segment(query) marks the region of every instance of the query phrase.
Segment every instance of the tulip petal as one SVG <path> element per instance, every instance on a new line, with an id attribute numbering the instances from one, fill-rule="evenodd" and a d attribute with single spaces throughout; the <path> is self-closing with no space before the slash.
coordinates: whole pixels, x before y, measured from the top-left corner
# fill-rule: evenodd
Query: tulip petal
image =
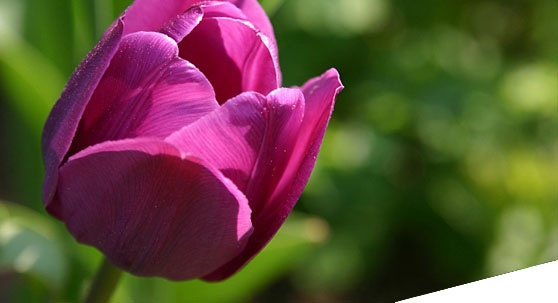
<path id="1" fill-rule="evenodd" d="M 137 32 L 123 38 L 119 49 L 93 95 L 84 113 L 73 144 L 70 151 L 70 155 L 90 146 L 109 140 L 117 140 L 145 136 L 163 138 L 212 111 L 218 107 L 211 85 L 202 73 L 191 64 L 177 56 L 178 51 L 176 42 L 164 34 L 153 32 Z"/>
<path id="2" fill-rule="evenodd" d="M 274 39 L 273 28 L 269 19 L 267 15 L 257 0 L 230 0 L 234 5 L 241 9 L 244 13 L 249 19 L 248 20 L 267 36 Z"/>
<path id="3" fill-rule="evenodd" d="M 291 156 L 296 148 L 298 133 L 301 129 L 305 110 L 303 93 L 298 89 L 287 89 L 283 88 L 275 91 L 266 97 L 254 92 L 245 93 L 228 101 L 220 108 L 168 137 L 166 141 L 172 144 L 184 152 L 201 158 L 220 170 L 235 183 L 240 190 L 246 193 L 253 213 L 253 219 L 260 222 L 262 236 L 256 239 L 252 246 L 265 245 L 269 239 L 264 239 L 265 243 L 259 243 L 267 234 L 267 226 L 259 218 L 263 211 L 270 212 L 271 208 L 267 206 L 290 161 Z M 288 213 L 281 215 L 281 224 Z M 241 261 L 240 266 L 247 262 L 246 259 Z M 254 228 L 254 235 L 259 231 Z M 254 242 L 251 237 L 248 243 Z"/>
<path id="4" fill-rule="evenodd" d="M 267 97 L 254 92 L 244 93 L 226 102 L 223 106 L 192 124 L 172 134 L 165 140 L 176 146 L 182 151 L 204 159 L 220 170 L 238 186 L 249 198 L 251 207 L 261 208 L 260 204 L 271 194 L 270 188 L 277 182 L 293 149 L 297 131 L 301 123 L 304 110 L 304 97 L 298 89 L 280 89 L 273 92 Z"/>
<path id="5" fill-rule="evenodd" d="M 343 88 L 338 71 L 332 68 L 320 76 L 309 80 L 302 87 L 306 102 L 304 121 L 300 131 L 295 150 L 280 184 L 273 195 L 281 195 L 282 192 L 291 190 L 293 179 L 301 179 L 302 181 L 297 183 L 297 191 L 301 193 L 306 184 L 312 170 L 328 124 L 334 108 L 336 96 L 340 93 Z"/>
<path id="6" fill-rule="evenodd" d="M 126 11 L 126 19 L 124 31 L 124 35 L 140 31 L 155 31 L 163 27 L 164 24 L 169 20 L 173 19 L 184 12 L 193 5 L 201 1 L 197 0 L 168 0 L 164 1 L 156 0 L 135 0 Z"/>
<path id="7" fill-rule="evenodd" d="M 251 233 L 250 209 L 246 198 L 238 188 L 217 170 L 202 160 L 183 154 L 173 146 L 158 139 L 137 138 L 99 144 L 74 155 L 60 170 L 60 179 L 57 194 L 47 211 L 65 221 L 69 230 L 79 242 L 97 247 L 116 265 L 134 274 L 144 276 L 161 276 L 174 280 L 185 280 L 202 276 L 214 270 L 238 254 L 244 246 Z"/>
<path id="8" fill-rule="evenodd" d="M 272 25 L 266 13 L 258 2 L 257 0 L 230 0 L 231 2 L 242 10 L 247 17 L 247 20 L 251 22 L 255 27 L 267 36 L 270 40 L 270 44 L 273 54 L 277 59 L 277 45 Z"/>
<path id="9" fill-rule="evenodd" d="M 251 172 L 255 164 L 264 135 L 266 124 L 266 97 L 256 92 L 247 92 L 240 95 L 228 101 L 218 109 L 186 127 L 174 133 L 165 140 L 174 145 L 183 152 L 192 154 L 205 160 L 223 172 L 225 176 L 233 181 L 240 190 L 244 191 L 250 178 Z"/>
<path id="10" fill-rule="evenodd" d="M 267 122 L 264 135 L 256 163 L 253 169 L 247 189 L 244 192 L 249 200 L 253 213 L 257 216 L 261 211 L 267 207 L 267 202 L 270 198 L 282 177 L 296 147 L 298 135 L 301 130 L 305 111 L 305 99 L 303 93 L 298 89 L 293 89 L 281 88 L 270 93 L 267 97 Z"/>
<path id="11" fill-rule="evenodd" d="M 229 2 L 215 1 L 207 1 L 195 6 L 193 6 L 181 14 L 166 22 L 159 31 L 167 35 L 172 38 L 178 43 L 196 27 L 203 18 L 212 18 L 223 17 L 240 20 L 241 21 L 247 21 L 246 15 L 237 7 Z"/>
<path id="12" fill-rule="evenodd" d="M 58 168 L 70 147 L 80 119 L 86 106 L 102 76 L 109 65 L 112 58 L 117 50 L 122 37 L 123 27 L 122 18 L 118 18 L 115 22 L 105 33 L 99 42 L 77 68 L 70 78 L 61 96 L 51 111 L 45 125 L 42 137 L 42 150 L 45 167 L 45 179 L 43 189 L 43 201 L 47 206 L 50 202 L 54 194 L 58 178 Z"/>
<path id="13" fill-rule="evenodd" d="M 190 7 L 199 3 L 202 5 L 211 5 L 208 3 L 222 2 L 220 1 L 210 1 L 202 2 L 198 0 L 168 0 L 164 1 L 154 0 L 135 0 L 133 4 L 126 10 L 126 25 L 123 33 L 127 34 L 139 31 L 154 31 L 162 28 L 165 23 L 186 11 Z M 228 0 L 241 10 L 246 17 L 241 19 L 251 22 L 255 27 L 266 35 L 269 39 L 273 49 L 277 49 L 272 26 L 265 12 L 256 0 Z"/>
<path id="14" fill-rule="evenodd" d="M 244 251 L 230 262 L 214 272 L 204 277 L 205 280 L 216 281 L 225 279 L 235 273 L 254 257 L 269 241 L 277 231 L 293 208 L 308 180 L 314 166 L 334 105 L 336 96 L 343 88 L 336 70 L 332 69 L 322 75 L 307 82 L 302 88 L 306 102 L 304 121 L 299 131 L 299 135 L 296 141 L 296 146 L 283 175 L 280 182 L 275 189 L 269 201 L 262 210 L 253 209 L 253 221 L 254 231 Z"/>
<path id="15" fill-rule="evenodd" d="M 254 91 L 266 95 L 280 86 L 280 72 L 278 64 L 271 51 L 269 39 L 257 30 L 248 22 L 225 17 L 212 17 L 210 18 L 203 18 L 199 25 L 179 43 L 180 56 L 197 66 L 211 82 L 215 90 L 217 100 L 221 103 L 245 91 Z"/>
<path id="16" fill-rule="evenodd" d="M 204 11 L 204 17 L 226 17 L 235 19 L 248 21 L 256 29 L 267 37 L 268 46 L 277 63 L 278 61 L 278 56 L 277 45 L 272 25 L 267 15 L 257 0 L 230 0 L 230 2 L 212 1 L 201 4 Z M 280 73 L 278 78 L 281 78 Z"/>
<path id="17" fill-rule="evenodd" d="M 177 42 L 179 42 L 195 28 L 199 23 L 204 15 L 204 11 L 198 6 L 193 6 L 182 14 L 178 15 L 165 23 L 160 31 L 161 32 L 167 35 Z"/>
<path id="18" fill-rule="evenodd" d="M 206 18 L 225 17 L 245 21 L 249 21 L 247 16 L 245 15 L 243 11 L 233 4 L 229 2 L 217 1 L 209 1 L 201 3 L 200 6 L 203 10 L 205 19 Z"/>

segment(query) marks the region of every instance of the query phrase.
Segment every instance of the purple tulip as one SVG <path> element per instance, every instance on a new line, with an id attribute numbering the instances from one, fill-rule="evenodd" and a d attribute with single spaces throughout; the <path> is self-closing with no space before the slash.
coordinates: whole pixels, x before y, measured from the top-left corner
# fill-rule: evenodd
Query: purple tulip
<path id="1" fill-rule="evenodd" d="M 282 224 L 300 196 L 313 168 L 337 95 L 343 87 L 335 68 L 309 81 L 300 88 L 282 88 L 275 40 L 271 23 L 256 0 L 209 1 L 189 0 L 136 0 L 107 31 L 96 46 L 74 72 L 45 124 L 42 145 L 46 172 L 43 197 L 47 211 L 64 222 L 73 236 L 80 242 L 97 247 L 117 266 L 136 275 L 165 277 L 174 280 L 201 278 L 207 280 L 223 280 L 238 271 L 266 245 Z"/>

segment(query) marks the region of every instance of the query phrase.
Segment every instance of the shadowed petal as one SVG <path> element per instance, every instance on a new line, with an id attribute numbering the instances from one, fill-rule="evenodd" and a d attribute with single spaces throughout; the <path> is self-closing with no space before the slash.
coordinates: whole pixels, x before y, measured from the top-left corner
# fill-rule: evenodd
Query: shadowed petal
<path id="1" fill-rule="evenodd" d="M 97 88 L 83 115 L 75 140 L 70 151 L 70 155 L 90 146 L 104 141 L 145 136 L 162 138 L 205 115 L 218 107 L 211 85 L 197 68 L 177 56 L 178 49 L 175 41 L 163 34 L 152 32 L 137 32 L 123 38 L 118 52 L 113 59 L 109 68 Z"/>
<path id="2" fill-rule="evenodd" d="M 277 60 L 277 45 L 272 25 L 267 15 L 257 0 L 229 0 L 234 4 L 241 9 L 246 16 L 249 21 L 259 30 L 267 36 L 270 40 L 270 47 L 272 51 Z"/>
<path id="3" fill-rule="evenodd" d="M 257 0 L 230 0 L 230 2 L 215 1 L 205 2 L 201 5 L 207 18 L 214 17 L 226 17 L 235 19 L 248 21 L 256 29 L 267 37 L 266 41 L 270 50 L 273 55 L 277 63 L 278 61 L 278 56 L 277 45 L 272 25 L 267 15 Z M 281 79 L 281 75 L 279 73 L 279 79 Z"/>
<path id="4" fill-rule="evenodd" d="M 294 151 L 277 187 L 263 209 L 253 209 L 253 221 L 254 231 L 244 251 L 230 262 L 216 271 L 203 278 L 210 281 L 223 280 L 235 273 L 258 253 L 269 241 L 277 231 L 289 214 L 299 198 L 306 184 L 314 166 L 328 122 L 332 113 L 336 96 L 343 88 L 336 70 L 331 69 L 319 77 L 312 79 L 305 84 L 302 89 L 306 101 L 306 105 L 303 123 L 300 128 Z"/>
<path id="5" fill-rule="evenodd" d="M 217 170 L 198 158 L 184 155 L 170 144 L 154 139 L 139 138 L 104 143 L 94 146 L 75 155 L 60 169 L 60 179 L 57 193 L 48 210 L 65 221 L 69 230 L 79 242 L 97 247 L 116 265 L 137 275 L 146 276 L 158 275 L 175 280 L 184 280 L 199 277 L 214 270 L 238 254 L 244 246 L 252 230 L 249 204 L 240 190 Z"/>
<path id="6" fill-rule="evenodd" d="M 47 206 L 53 197 L 58 177 L 58 168 L 69 149 L 80 119 L 87 104 L 119 46 L 123 30 L 123 21 L 120 17 L 106 32 L 95 47 L 80 64 L 70 78 L 60 98 L 51 111 L 45 125 L 42 137 L 42 150 L 45 167 L 45 179 L 43 187 L 43 201 Z"/>
<path id="7" fill-rule="evenodd" d="M 212 17 L 203 19 L 195 29 L 179 43 L 181 57 L 191 62 L 200 69 L 213 85 L 217 99 L 221 103 L 245 91 L 254 91 L 263 94 L 267 94 L 280 86 L 280 72 L 278 64 L 270 50 L 270 43 L 267 37 L 259 32 L 248 22 L 224 17 Z"/>

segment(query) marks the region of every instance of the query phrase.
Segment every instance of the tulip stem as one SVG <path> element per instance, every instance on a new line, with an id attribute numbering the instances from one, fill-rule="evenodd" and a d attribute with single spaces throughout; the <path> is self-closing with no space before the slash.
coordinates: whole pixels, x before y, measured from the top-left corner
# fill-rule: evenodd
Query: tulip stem
<path id="1" fill-rule="evenodd" d="M 122 273 L 122 271 L 116 267 L 106 258 L 104 258 L 99 268 L 98 269 L 94 279 L 86 296 L 84 303 L 108 303 L 111 297 L 115 290 Z"/>

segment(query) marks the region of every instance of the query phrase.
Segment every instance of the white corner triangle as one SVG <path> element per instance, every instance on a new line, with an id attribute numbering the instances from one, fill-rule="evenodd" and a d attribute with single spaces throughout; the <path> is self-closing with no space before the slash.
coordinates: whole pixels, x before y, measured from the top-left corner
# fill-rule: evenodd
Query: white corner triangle
<path id="1" fill-rule="evenodd" d="M 554 303 L 558 303 L 558 260 L 544 264 L 486 279 L 451 288 L 433 293 L 397 302 L 399 303 L 438 303 L 447 302 L 458 303 L 473 302 L 477 303 L 492 302 L 512 302 Z"/>

